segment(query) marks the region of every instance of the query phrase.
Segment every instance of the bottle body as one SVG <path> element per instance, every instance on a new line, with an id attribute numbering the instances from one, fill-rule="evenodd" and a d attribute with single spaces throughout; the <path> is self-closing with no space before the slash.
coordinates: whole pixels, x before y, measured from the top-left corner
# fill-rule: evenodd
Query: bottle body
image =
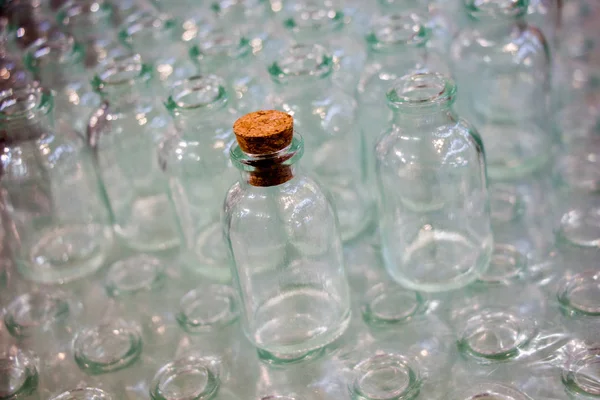
<path id="1" fill-rule="evenodd" d="M 282 184 L 266 187 L 254 186 L 244 181 L 238 182 L 230 189 L 225 202 L 224 229 L 235 267 L 233 271 L 233 281 L 238 288 L 241 300 L 243 328 L 248 338 L 267 359 L 291 360 L 304 357 L 332 342 L 346 329 L 350 316 L 349 293 L 343 264 L 341 243 L 335 214 L 329 200 L 316 183 L 307 177 L 294 172 L 296 176 Z M 295 138 L 288 151 L 300 151 L 301 143 Z M 240 149 L 235 148 L 232 157 L 244 157 Z"/>
<path id="2" fill-rule="evenodd" d="M 475 131 L 456 116 L 449 106 L 436 106 L 433 99 L 429 108 L 411 109 L 410 101 L 429 102 L 427 90 L 438 91 L 438 96 L 454 96 L 454 86 L 436 74 L 417 74 L 399 79 L 388 96 L 398 96 L 409 105 L 399 103 L 393 125 L 376 145 L 376 170 L 380 204 L 380 229 L 384 261 L 388 271 L 393 278 L 407 288 L 423 291 L 441 291 L 461 287 L 473 281 L 489 264 L 493 244 L 484 160 L 483 147 Z M 420 90 L 416 84 L 423 84 Z"/>
<path id="3" fill-rule="evenodd" d="M 34 87 L 27 87 L 18 91 L 2 93 L 7 106 L 1 114 L 3 135 L 1 178 L 3 219 L 7 222 L 8 245 L 19 268 L 27 278 L 43 282 L 68 281 L 91 273 L 101 266 L 111 245 L 110 221 L 109 214 L 90 155 L 81 138 L 53 132 L 51 120 L 52 100 L 50 93 Z"/>

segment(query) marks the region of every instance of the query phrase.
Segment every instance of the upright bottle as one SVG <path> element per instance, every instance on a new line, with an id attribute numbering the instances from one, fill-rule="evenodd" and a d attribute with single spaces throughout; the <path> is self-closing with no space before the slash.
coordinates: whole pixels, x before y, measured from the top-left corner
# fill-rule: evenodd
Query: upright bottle
<path id="1" fill-rule="evenodd" d="M 454 75 L 463 94 L 457 104 L 460 113 L 466 116 L 479 130 L 487 150 L 488 174 L 492 180 L 509 179 L 529 174 L 545 166 L 551 158 L 555 141 L 549 112 L 550 66 L 550 56 L 546 41 L 538 29 L 530 27 L 525 20 L 529 0 L 491 1 L 465 0 L 465 10 L 471 18 L 471 24 L 460 32 L 451 45 L 451 62 Z"/>
<path id="2" fill-rule="evenodd" d="M 334 211 L 326 196 L 315 182 L 297 170 L 295 165 L 304 152 L 302 138 L 293 132 L 293 120 L 291 116 L 279 111 L 257 111 L 238 119 L 234 125 L 238 146 L 232 149 L 231 155 L 234 165 L 242 171 L 242 179 L 231 187 L 225 201 L 224 212 L 224 231 L 233 259 L 233 280 L 238 289 L 241 300 L 243 330 L 248 338 L 258 349 L 261 357 L 273 362 L 284 362 L 303 358 L 332 342 L 344 332 L 350 320 L 349 292 L 343 264 L 342 247 Z"/>
<path id="3" fill-rule="evenodd" d="M 93 91 L 89 81 L 89 75 L 84 67 L 85 48 L 75 41 L 73 37 L 67 34 L 63 34 L 55 37 L 36 40 L 26 51 L 25 60 L 27 67 L 38 80 L 47 88 L 55 91 L 55 107 L 58 126 L 61 131 L 73 130 L 83 137 L 87 124 L 87 118 L 100 105 L 100 97 Z"/>
<path id="4" fill-rule="evenodd" d="M 103 105 L 90 119 L 88 130 L 88 140 L 94 153 L 98 170 L 110 204 L 114 220 L 114 230 L 127 246 L 144 251 L 157 251 L 169 249 L 178 245 L 175 217 L 168 201 L 165 179 L 159 168 L 156 152 L 158 144 L 166 136 L 174 132 L 168 117 L 148 94 L 148 84 L 151 77 L 151 67 L 141 63 L 139 55 L 117 59 L 111 64 L 104 67 L 93 79 L 93 85 L 104 99 Z"/>
<path id="5" fill-rule="evenodd" d="M 366 175 L 361 162 L 362 139 L 360 130 L 356 124 L 358 111 L 357 105 L 353 98 L 334 84 L 331 78 L 333 70 L 333 59 L 322 46 L 297 44 L 284 51 L 280 58 L 270 66 L 269 71 L 275 84 L 273 103 L 276 107 L 294 114 L 295 123 L 302 131 L 307 154 L 306 160 L 307 168 L 318 177 L 332 195 L 334 204 L 340 223 L 340 233 L 343 240 L 347 241 L 355 238 L 362 234 L 372 221 L 372 199 L 365 189 L 366 185 Z"/>
<path id="6" fill-rule="evenodd" d="M 182 244 L 181 260 L 184 267 L 190 272 L 221 281 L 230 281 L 230 275 L 228 251 L 222 235 L 220 216 L 223 198 L 237 177 L 229 159 L 229 150 L 235 140 L 231 126 L 236 111 L 229 105 L 230 97 L 223 80 L 214 75 L 192 77 L 174 86 L 166 103 L 167 109 L 172 116 L 179 134 L 170 137 L 161 144 L 159 151 L 160 165 L 167 178 L 170 196 L 177 214 Z"/>
<path id="7" fill-rule="evenodd" d="M 493 245 L 483 148 L 480 138 L 471 126 L 459 119 L 453 109 L 456 87 L 452 81 L 439 74 L 425 73 L 405 76 L 394 82 L 387 94 L 389 105 L 394 111 L 394 119 L 391 127 L 376 145 L 376 170 L 380 204 L 379 217 L 383 256 L 386 269 L 395 280 L 409 289 L 432 292 L 459 288 L 475 280 L 489 265 Z"/>
<path id="8" fill-rule="evenodd" d="M 2 190 L 2 213 L 9 218 L 4 222 L 7 235 L 6 244 L 10 249 L 21 272 L 28 278 L 43 282 L 64 282 L 92 273 L 102 265 L 111 245 L 111 235 L 109 214 L 92 161 L 82 138 L 63 132 L 55 132 L 53 124 L 53 99 L 50 92 L 34 85 L 25 88 L 5 91 L 0 94 L 0 151 L 2 155 L 0 162 L 0 186 Z"/>

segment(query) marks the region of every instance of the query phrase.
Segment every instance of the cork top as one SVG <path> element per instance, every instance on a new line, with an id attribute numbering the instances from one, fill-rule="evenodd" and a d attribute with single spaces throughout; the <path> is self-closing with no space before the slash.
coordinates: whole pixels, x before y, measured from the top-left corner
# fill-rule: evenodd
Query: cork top
<path id="1" fill-rule="evenodd" d="M 274 153 L 283 149 L 290 145 L 293 135 L 293 120 L 292 116 L 284 112 L 275 110 L 263 110 L 247 114 L 240 118 L 234 123 L 233 128 L 238 143 L 242 151 L 249 154 L 258 155 L 265 155 Z"/>

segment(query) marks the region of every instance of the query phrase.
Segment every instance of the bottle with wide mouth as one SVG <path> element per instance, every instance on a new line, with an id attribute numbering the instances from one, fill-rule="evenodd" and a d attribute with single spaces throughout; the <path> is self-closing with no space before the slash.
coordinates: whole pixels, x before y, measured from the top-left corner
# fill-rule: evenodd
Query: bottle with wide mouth
<path id="1" fill-rule="evenodd" d="M 85 63 L 86 67 L 91 68 L 111 57 L 127 54 L 128 50 L 117 41 L 117 35 L 114 28 L 113 21 L 114 12 L 113 5 L 106 0 L 93 0 L 75 1 L 69 0 L 64 3 L 56 13 L 56 18 L 59 26 L 65 31 L 70 33 L 80 43 L 85 47 Z"/>
<path id="2" fill-rule="evenodd" d="M 229 255 L 221 233 L 220 213 L 223 199 L 228 189 L 235 180 L 236 173 L 229 159 L 229 150 L 235 139 L 231 127 L 231 121 L 235 118 L 236 112 L 229 104 L 231 98 L 223 80 L 214 75 L 192 77 L 174 86 L 166 104 L 179 133 L 162 142 L 159 151 L 160 166 L 168 183 L 171 199 L 177 215 L 182 247 L 181 260 L 186 272 L 226 282 L 230 280 Z"/>
<path id="3" fill-rule="evenodd" d="M 237 120 L 233 127 L 239 145 L 231 149 L 231 157 L 235 166 L 242 171 L 241 179 L 231 187 L 226 198 L 224 208 L 224 231 L 233 261 L 233 280 L 241 300 L 242 324 L 245 334 L 265 361 L 275 363 L 286 363 L 310 357 L 340 336 L 347 328 L 350 318 L 349 290 L 344 269 L 341 243 L 336 216 L 332 205 L 318 184 L 295 167 L 304 150 L 301 137 L 294 133 L 293 118 L 285 112 L 270 110 L 251 113 Z"/>
<path id="4" fill-rule="evenodd" d="M 361 162 L 362 139 L 360 130 L 357 125 L 358 108 L 353 98 L 334 84 L 331 78 L 334 63 L 332 57 L 325 48 L 319 45 L 296 44 L 291 46 L 282 53 L 279 59 L 268 68 L 276 87 L 274 91 L 273 104 L 280 109 L 293 112 L 296 126 L 303 132 L 304 143 L 307 150 L 306 161 L 307 168 L 320 179 L 332 196 L 340 224 L 340 233 L 344 241 L 355 239 L 365 232 L 372 222 L 373 214 L 372 200 L 366 188 L 366 175 Z"/>
<path id="5" fill-rule="evenodd" d="M 91 158 L 82 139 L 67 132 L 55 132 L 53 124 L 53 99 L 50 92 L 35 86 L 29 86 L 22 89 L 4 91 L 0 95 L 0 141 L 3 145 L 0 172 L 0 183 L 3 193 L 3 211 L 7 217 L 4 221 L 7 234 L 6 243 L 18 268 L 28 279 L 49 283 L 70 281 L 89 274 L 101 267 L 111 246 L 110 217 Z"/>
<path id="6" fill-rule="evenodd" d="M 493 244 L 483 145 L 476 131 L 452 110 L 457 88 L 451 79 L 435 73 L 418 73 L 401 77 L 393 83 L 387 93 L 389 105 L 394 111 L 392 125 L 382 136 L 376 146 L 376 174 L 379 191 L 379 218 L 383 257 L 386 268 L 394 280 L 412 290 L 434 292 L 460 288 L 474 281 L 489 265 Z"/>
<path id="7" fill-rule="evenodd" d="M 175 217 L 167 197 L 167 183 L 159 167 L 156 155 L 158 143 L 174 131 L 171 122 L 161 107 L 155 103 L 153 97 L 148 95 L 152 67 L 142 63 L 139 56 L 135 55 L 130 57 L 118 58 L 112 63 L 102 68 L 93 80 L 93 85 L 103 98 L 103 104 L 90 119 L 87 132 L 89 144 L 94 154 L 97 168 L 112 211 L 114 230 L 126 246 L 143 251 L 159 251 L 171 249 L 177 246 L 179 242 L 176 228 Z"/>
<path id="8" fill-rule="evenodd" d="M 365 145 L 367 149 L 367 160 L 368 170 L 371 174 L 374 168 L 373 159 L 370 155 L 380 134 L 384 131 L 391 116 L 391 112 L 386 104 L 386 94 L 394 80 L 409 73 L 419 70 L 427 70 L 444 73 L 446 68 L 441 64 L 429 59 L 430 55 L 427 46 L 431 31 L 426 26 L 423 17 L 414 13 L 393 13 L 375 19 L 371 25 L 370 31 L 366 37 L 368 52 L 366 64 L 359 81 L 356 96 L 359 106 L 359 124 L 365 137 Z"/>
<path id="9" fill-rule="evenodd" d="M 551 61 L 547 42 L 539 30 L 528 25 L 525 18 L 527 11 L 528 0 L 465 0 L 464 7 L 473 22 L 459 33 L 452 43 L 450 57 L 454 76 L 463 94 L 457 103 L 458 110 L 478 128 L 487 149 L 488 174 L 492 180 L 510 180 L 529 175 L 545 166 L 551 161 L 557 140 L 549 108 L 550 71 Z"/>
<path id="10" fill-rule="evenodd" d="M 333 81 L 353 96 L 366 58 L 366 51 L 364 43 L 360 39 L 351 25 L 350 19 L 345 13 L 341 3 L 325 0 L 297 0 L 285 4 L 282 11 L 283 27 L 293 41 L 301 43 L 313 43 L 323 45 L 331 50 L 334 61 L 334 68 Z"/>
<path id="11" fill-rule="evenodd" d="M 67 34 L 59 36 L 37 40 L 27 49 L 24 62 L 35 78 L 39 80 L 44 87 L 55 91 L 54 101 L 56 110 L 57 124 L 60 130 L 73 130 L 84 138 L 89 115 L 100 105 L 100 97 L 93 91 L 89 81 L 89 73 L 85 70 L 84 59 L 84 47 L 75 41 L 73 37 Z"/>
<path id="12" fill-rule="evenodd" d="M 151 11 L 142 10 L 134 13 L 127 18 L 121 26 L 119 36 L 122 43 L 134 52 L 140 54 L 145 62 L 154 66 L 155 84 L 158 95 L 164 98 L 173 83 L 196 74 L 196 67 L 189 58 L 187 45 L 181 39 L 180 27 L 175 20 L 170 19 Z"/>
<path id="13" fill-rule="evenodd" d="M 190 57 L 197 67 L 200 74 L 205 75 L 216 73 L 223 79 L 229 95 L 228 103 L 242 113 L 249 112 L 263 106 L 269 92 L 269 79 L 264 68 L 252 54 L 252 47 L 248 38 L 228 29 L 213 25 L 200 30 L 195 38 L 191 41 L 193 45 L 190 50 Z"/>

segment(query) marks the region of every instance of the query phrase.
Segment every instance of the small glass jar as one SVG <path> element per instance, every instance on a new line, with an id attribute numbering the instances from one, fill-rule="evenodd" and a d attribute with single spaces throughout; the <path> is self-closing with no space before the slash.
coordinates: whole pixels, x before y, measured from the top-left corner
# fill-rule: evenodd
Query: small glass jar
<path id="1" fill-rule="evenodd" d="M 405 76 L 395 81 L 388 92 L 388 104 L 394 111 L 393 124 L 381 138 L 376 147 L 376 172 L 379 191 L 379 216 L 383 255 L 386 268 L 394 280 L 409 289 L 430 292 L 443 291 L 462 287 L 475 280 L 488 267 L 493 249 L 493 242 L 483 146 L 477 133 L 470 125 L 459 119 L 452 107 L 457 92 L 453 81 L 439 74 L 424 73 Z"/>
<path id="2" fill-rule="evenodd" d="M 166 105 L 179 133 L 168 138 L 161 143 L 158 154 L 160 165 L 168 182 L 170 197 L 178 217 L 182 246 L 181 261 L 187 272 L 202 275 L 211 279 L 226 282 L 231 279 L 227 247 L 223 239 L 220 218 L 223 197 L 236 178 L 236 173 L 229 158 L 229 151 L 234 139 L 231 123 L 236 112 L 230 105 L 230 94 L 225 87 L 225 82 L 215 75 L 194 76 L 173 86 Z"/>
<path id="3" fill-rule="evenodd" d="M 90 155 L 82 139 L 64 132 L 55 132 L 53 125 L 53 99 L 50 92 L 38 87 L 30 86 L 22 89 L 5 91 L 0 94 L 0 185 L 2 189 L 2 209 L 7 237 L 6 242 L 19 269 L 27 278 L 41 282 L 52 283 L 69 281 L 90 274 L 102 266 L 112 242 L 109 214 Z"/>
<path id="4" fill-rule="evenodd" d="M 260 357 L 272 362 L 284 362 L 305 358 L 332 342 L 344 332 L 350 320 L 349 290 L 344 269 L 341 243 L 335 214 L 328 198 L 314 181 L 297 170 L 295 165 L 303 153 L 302 137 L 293 133 L 293 118 L 287 114 L 279 111 L 259 111 L 240 118 L 233 127 L 239 144 L 231 150 L 233 164 L 242 171 L 242 179 L 231 187 L 225 201 L 224 212 L 224 230 L 233 260 L 233 279 L 241 297 L 242 323 L 247 338 L 258 348 Z"/>
<path id="5" fill-rule="evenodd" d="M 148 94 L 148 83 L 151 78 L 151 67 L 141 63 L 139 56 L 130 57 L 116 58 L 114 62 L 103 67 L 93 80 L 93 87 L 100 93 L 104 100 L 102 107 L 90 118 L 87 132 L 88 140 L 94 154 L 97 168 L 105 189 L 112 212 L 115 233 L 123 240 L 125 245 L 140 251 L 160 251 L 174 248 L 179 245 L 175 216 L 167 196 L 167 184 L 160 170 L 156 154 L 158 144 L 166 137 L 175 131 L 165 111 Z"/>

